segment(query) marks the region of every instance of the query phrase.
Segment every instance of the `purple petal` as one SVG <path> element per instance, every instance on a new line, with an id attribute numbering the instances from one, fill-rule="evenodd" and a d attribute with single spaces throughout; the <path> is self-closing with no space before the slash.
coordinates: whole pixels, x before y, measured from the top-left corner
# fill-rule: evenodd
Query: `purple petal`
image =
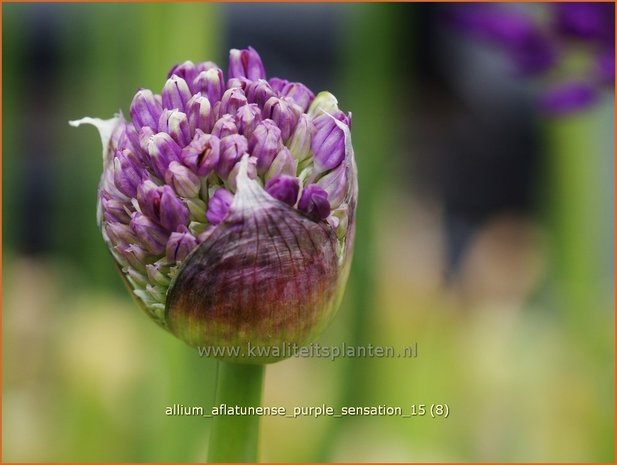
<path id="1" fill-rule="evenodd" d="M 289 84 L 289 81 L 287 80 L 276 77 L 272 77 L 268 81 L 272 89 L 280 95 L 278 95 L 280 98 L 282 92 L 285 87 L 285 86 Z"/>
<path id="2" fill-rule="evenodd" d="M 250 83 L 254 82 L 244 77 L 237 77 L 235 78 L 228 79 L 227 84 L 227 89 L 236 88 L 241 89 L 245 93 Z"/>
<path id="3" fill-rule="evenodd" d="M 198 74 L 197 68 L 193 62 L 188 60 L 180 64 L 173 66 L 169 72 L 167 77 L 170 78 L 173 74 L 181 78 L 190 86 Z"/>

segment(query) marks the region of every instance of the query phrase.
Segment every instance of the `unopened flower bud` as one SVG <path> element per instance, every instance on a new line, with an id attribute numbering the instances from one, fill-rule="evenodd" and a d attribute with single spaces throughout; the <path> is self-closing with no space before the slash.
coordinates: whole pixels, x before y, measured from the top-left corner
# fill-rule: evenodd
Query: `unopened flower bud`
<path id="1" fill-rule="evenodd" d="M 168 73 L 168 77 L 169 79 L 173 74 L 183 79 L 190 86 L 191 84 L 197 76 L 198 72 L 195 65 L 192 61 L 188 60 L 184 62 L 176 65 L 172 67 Z"/>
<path id="2" fill-rule="evenodd" d="M 337 168 L 324 175 L 317 183 L 327 194 L 331 210 L 336 209 L 344 200 L 347 190 L 347 183 L 348 185 L 347 174 L 348 168 L 345 163 L 341 163 Z"/>
<path id="3" fill-rule="evenodd" d="M 272 97 L 265 103 L 263 113 L 263 118 L 273 120 L 281 132 L 281 139 L 285 142 L 289 139 L 297 123 L 300 112 L 300 108 L 294 103 L 276 97 Z"/>
<path id="4" fill-rule="evenodd" d="M 320 92 L 314 99 L 307 110 L 307 114 L 312 117 L 316 117 L 321 115 L 325 113 L 328 114 L 332 114 L 339 111 L 337 99 L 331 93 L 327 92 Z"/>
<path id="5" fill-rule="evenodd" d="M 268 82 L 273 90 L 280 95 L 287 84 L 289 84 L 289 81 L 287 80 L 276 77 L 268 79 Z"/>
<path id="6" fill-rule="evenodd" d="M 241 50 L 234 49 L 230 50 L 229 62 L 228 78 L 244 77 L 251 80 L 265 79 L 266 75 L 264 67 L 261 59 L 257 52 L 251 47 L 247 49 Z"/>
<path id="7" fill-rule="evenodd" d="M 257 104 L 261 109 L 269 99 L 276 96 L 275 92 L 270 85 L 266 80 L 261 79 L 256 81 L 250 82 L 247 86 L 245 93 L 247 97 L 248 102 Z"/>
<path id="8" fill-rule="evenodd" d="M 280 175 L 271 179 L 266 183 L 265 190 L 273 197 L 287 204 L 287 205 L 292 206 L 297 202 L 300 184 L 297 177 L 285 175 Z"/>
<path id="9" fill-rule="evenodd" d="M 287 148 L 283 147 L 276 156 L 264 176 L 264 179 L 267 181 L 276 176 L 283 175 L 296 176 L 297 163 Z"/>
<path id="10" fill-rule="evenodd" d="M 171 234 L 166 246 L 166 257 L 169 263 L 174 263 L 183 261 L 186 257 L 197 245 L 197 239 L 191 234 L 187 228 L 185 228 L 180 232 L 174 232 Z"/>
<path id="11" fill-rule="evenodd" d="M 288 144 L 290 152 L 295 159 L 299 162 L 302 162 L 311 156 L 311 137 L 313 130 L 312 118 L 306 114 L 302 114 L 299 118 L 296 126 Z"/>
<path id="12" fill-rule="evenodd" d="M 111 241 L 115 244 L 122 246 L 126 246 L 137 241 L 134 231 L 129 225 L 121 223 L 113 222 L 108 222 L 105 226 L 105 230 L 107 235 Z"/>
<path id="13" fill-rule="evenodd" d="M 145 272 L 146 268 L 146 264 L 148 260 L 149 256 L 145 250 L 141 247 L 135 244 L 129 244 L 128 246 L 119 246 L 119 252 L 127 262 L 129 266 L 140 272 Z"/>
<path id="14" fill-rule="evenodd" d="M 155 97 L 151 90 L 141 89 L 136 94 L 131 104 L 130 112 L 133 123 L 138 130 L 146 126 L 154 130 L 158 129 L 159 118 L 163 110 L 160 102 Z"/>
<path id="15" fill-rule="evenodd" d="M 145 176 L 144 169 L 140 167 L 140 163 L 135 154 L 126 149 L 117 153 L 115 158 L 113 167 L 114 171 L 114 182 L 117 189 L 124 194 L 130 197 L 134 197 L 136 193 L 137 188 Z"/>
<path id="16" fill-rule="evenodd" d="M 165 181 L 168 185 L 172 186 L 177 194 L 182 197 L 195 197 L 198 195 L 201 185 L 199 177 L 186 167 L 177 161 L 171 162 L 165 175 Z"/>
<path id="17" fill-rule="evenodd" d="M 316 221 L 322 220 L 328 217 L 330 213 L 330 206 L 327 194 L 322 188 L 315 184 L 310 184 L 303 189 L 298 205 L 298 209 L 304 213 L 310 218 Z"/>
<path id="18" fill-rule="evenodd" d="M 223 188 L 218 188 L 210 198 L 208 204 L 208 209 L 206 215 L 209 222 L 214 225 L 218 224 L 223 220 L 229 209 L 233 200 L 233 194 Z"/>
<path id="19" fill-rule="evenodd" d="M 169 134 L 161 132 L 150 137 L 148 144 L 148 152 L 152 161 L 152 166 L 156 175 L 162 179 L 171 161 L 177 161 L 182 150 Z"/>
<path id="20" fill-rule="evenodd" d="M 226 179 L 229 174 L 236 164 L 248 150 L 248 142 L 246 138 L 238 134 L 232 134 L 221 139 L 220 146 L 220 160 L 217 166 L 216 172 L 221 178 Z"/>
<path id="21" fill-rule="evenodd" d="M 238 129 L 235 123 L 235 120 L 233 116 L 228 114 L 224 114 L 226 115 L 221 116 L 215 124 L 212 130 L 212 134 L 220 138 L 221 139 L 229 135 L 236 134 L 238 133 Z"/>
<path id="22" fill-rule="evenodd" d="M 168 235 L 162 227 L 146 216 L 136 211 L 132 216 L 130 223 L 130 229 L 134 232 L 135 236 L 149 253 L 155 255 L 161 254 L 165 249 Z"/>
<path id="23" fill-rule="evenodd" d="M 125 206 L 125 202 L 121 200 L 112 197 L 105 192 L 100 198 L 105 221 L 110 222 L 116 222 L 128 224 L 130 217 Z"/>
<path id="24" fill-rule="evenodd" d="M 194 87 L 198 93 L 199 91 L 208 98 L 212 106 L 221 99 L 222 96 L 225 89 L 225 83 L 223 77 L 223 72 L 218 68 L 212 68 L 202 72 L 194 79 Z"/>
<path id="25" fill-rule="evenodd" d="M 172 75 L 167 81 L 162 92 L 162 99 L 163 107 L 169 110 L 176 109 L 185 112 L 186 110 L 186 105 L 192 95 L 192 94 L 185 80 L 176 75 Z"/>
<path id="26" fill-rule="evenodd" d="M 283 146 L 281 135 L 281 131 L 273 121 L 267 119 L 258 124 L 249 141 L 249 149 L 252 155 L 257 158 L 257 168 L 259 174 L 266 173 L 275 157 Z"/>
<path id="27" fill-rule="evenodd" d="M 250 104 L 239 107 L 235 117 L 236 125 L 240 134 L 244 135 L 246 138 L 250 138 L 255 129 L 262 119 L 261 114 L 261 110 L 257 104 Z"/>
<path id="28" fill-rule="evenodd" d="M 212 123 L 212 116 L 211 114 L 212 110 L 210 100 L 200 94 L 195 95 L 188 101 L 187 106 L 188 117 L 190 133 L 194 135 L 197 129 L 207 133 L 210 131 Z"/>
<path id="29" fill-rule="evenodd" d="M 216 67 L 216 65 L 212 62 L 205 62 L 197 64 L 197 65 L 190 61 L 186 61 L 175 66 L 169 71 L 168 78 L 175 74 L 185 80 L 192 94 L 198 93 L 201 89 L 197 88 L 194 82 L 197 77 L 200 73 Z"/>
<path id="30" fill-rule="evenodd" d="M 175 110 L 164 110 L 159 120 L 159 126 L 158 128 L 159 132 L 165 132 L 171 135 L 172 139 L 181 147 L 186 146 L 191 140 L 191 134 L 188 119 L 186 114 L 180 111 L 173 109 Z"/>
<path id="31" fill-rule="evenodd" d="M 220 156 L 220 138 L 210 134 L 205 134 L 201 131 L 197 130 L 195 136 L 189 145 L 182 150 L 180 157 L 185 165 L 191 169 L 196 174 L 202 177 L 206 177 L 215 170 L 219 162 Z"/>
<path id="32" fill-rule="evenodd" d="M 277 78 L 273 78 L 269 80 L 271 86 L 280 96 L 289 98 L 295 102 L 300 108 L 302 112 L 306 112 L 309 106 L 315 97 L 312 91 L 303 84 L 298 82 L 289 82 L 289 81 Z"/>
<path id="33" fill-rule="evenodd" d="M 169 231 L 175 231 L 179 226 L 188 224 L 189 214 L 188 208 L 186 206 L 175 194 L 172 188 L 166 185 L 163 189 L 160 202 L 160 224 Z"/>
<path id="34" fill-rule="evenodd" d="M 142 212 L 151 219 L 155 220 L 161 225 L 169 231 L 175 231 L 178 226 L 188 224 L 189 212 L 186 206 L 175 194 L 172 188 L 168 185 L 158 186 L 147 179 L 139 188 L 137 194 L 137 200 Z"/>
<path id="35" fill-rule="evenodd" d="M 332 169 L 338 166 L 345 156 L 346 150 L 345 144 L 346 136 L 343 126 L 344 124 L 329 114 L 324 114 L 314 119 L 315 133 L 312 138 L 311 147 L 315 161 L 316 166 L 322 170 Z"/>
<path id="36" fill-rule="evenodd" d="M 170 283 L 169 272 L 168 267 L 170 263 L 165 260 L 160 260 L 154 263 L 146 265 L 146 273 L 148 277 L 149 282 L 156 287 L 164 286 L 167 287 Z M 164 293 L 164 290 L 161 291 Z"/>
<path id="37" fill-rule="evenodd" d="M 219 117 L 225 114 L 235 115 L 238 109 L 243 106 L 247 104 L 247 100 L 245 94 L 241 89 L 237 88 L 233 88 L 226 90 L 221 99 L 219 110 Z"/>

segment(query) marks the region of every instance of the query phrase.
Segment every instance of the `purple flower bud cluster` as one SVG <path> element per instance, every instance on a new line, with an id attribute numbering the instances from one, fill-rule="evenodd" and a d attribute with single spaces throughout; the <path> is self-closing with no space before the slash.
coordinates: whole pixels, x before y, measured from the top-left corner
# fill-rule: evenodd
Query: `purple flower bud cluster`
<path id="1" fill-rule="evenodd" d="M 522 75 L 532 77 L 550 73 L 558 78 L 551 78 L 540 100 L 541 108 L 552 114 L 566 114 L 587 108 L 597 101 L 602 89 L 613 89 L 615 76 L 614 23 L 614 4 L 593 2 L 577 3 L 558 3 L 542 5 L 527 5 L 525 9 L 512 5 L 475 4 L 449 6 L 446 15 L 451 24 L 472 37 L 492 44 L 503 50 L 514 66 L 515 70 Z M 534 14 L 533 8 L 547 10 L 538 12 Z"/>
<path id="2" fill-rule="evenodd" d="M 262 60 L 253 48 L 243 50 L 231 50 L 227 75 L 212 62 L 194 63 L 187 61 L 172 68 L 160 94 L 144 88 L 136 93 L 130 106 L 130 123 L 120 116 L 107 122 L 86 118 L 81 122 L 91 122 L 99 127 L 104 143 L 104 168 L 99 191 L 99 216 L 104 237 L 127 280 L 152 317 L 164 327 L 165 296 L 170 282 L 184 260 L 225 221 L 236 202 L 242 176 L 256 182 L 268 200 L 322 226 L 341 225 L 332 236 L 343 242 L 337 250 L 345 249 L 346 228 L 353 221 L 339 221 L 342 217 L 352 214 L 355 206 L 355 168 L 350 136 L 351 116 L 339 111 L 335 97 L 326 92 L 316 95 L 303 84 L 278 78 L 267 78 Z"/>

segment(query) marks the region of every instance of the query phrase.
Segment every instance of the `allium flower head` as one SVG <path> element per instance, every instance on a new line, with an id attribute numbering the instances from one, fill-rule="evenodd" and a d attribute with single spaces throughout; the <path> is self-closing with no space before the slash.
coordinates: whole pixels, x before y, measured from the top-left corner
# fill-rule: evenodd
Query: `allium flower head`
<path id="1" fill-rule="evenodd" d="M 269 362 L 279 357 L 270 355 L 245 359 L 247 345 L 276 347 L 310 342 L 329 321 L 338 307 L 350 265 L 357 193 L 356 169 L 350 135 L 351 115 L 339 111 L 335 97 L 325 91 L 316 96 L 305 85 L 276 78 L 267 79 L 264 66 L 255 49 L 231 50 L 227 77 L 214 63 L 183 63 L 172 68 L 159 95 L 147 89 L 138 90 L 130 106 L 131 122 L 120 114 L 108 121 L 88 117 L 70 124 L 90 123 L 99 129 L 103 145 L 103 172 L 99 187 L 98 220 L 105 241 L 128 286 L 148 315 L 158 324 L 192 346 L 239 346 L 243 355 L 220 357 L 247 362 Z"/>

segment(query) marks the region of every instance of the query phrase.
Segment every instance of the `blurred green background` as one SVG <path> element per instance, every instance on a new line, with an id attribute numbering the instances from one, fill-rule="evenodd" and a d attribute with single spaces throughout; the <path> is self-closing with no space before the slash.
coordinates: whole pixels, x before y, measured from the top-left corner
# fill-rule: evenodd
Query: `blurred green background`
<path id="1" fill-rule="evenodd" d="M 435 5 L 184 4 L 3 4 L 3 461 L 176 461 L 204 461 L 210 424 L 205 418 L 164 416 L 164 407 L 174 404 L 212 406 L 215 364 L 151 324 L 131 301 L 104 246 L 95 221 L 96 190 L 101 170 L 100 143 L 94 128 L 71 129 L 66 121 L 86 115 L 108 118 L 120 109 L 127 115 L 132 96 L 139 87 L 161 89 L 169 68 L 177 62 L 214 60 L 225 68 L 228 48 L 254 45 L 263 57 L 268 74 L 306 82 L 314 91 L 326 89 L 338 96 L 341 109 L 353 112 L 353 139 L 359 170 L 360 192 L 356 249 L 349 287 L 339 316 L 318 341 L 323 344 L 379 344 L 397 347 L 418 342 L 416 359 L 290 359 L 267 368 L 264 404 L 274 406 L 401 405 L 447 403 L 452 411 L 448 419 L 379 417 L 296 419 L 266 417 L 262 419 L 261 454 L 263 461 L 612 461 L 614 452 L 613 173 L 613 94 L 604 94 L 594 107 L 571 115 L 550 118 L 535 111 L 533 84 L 513 77 L 502 66 L 482 67 L 483 48 L 461 41 L 441 24 Z"/>

